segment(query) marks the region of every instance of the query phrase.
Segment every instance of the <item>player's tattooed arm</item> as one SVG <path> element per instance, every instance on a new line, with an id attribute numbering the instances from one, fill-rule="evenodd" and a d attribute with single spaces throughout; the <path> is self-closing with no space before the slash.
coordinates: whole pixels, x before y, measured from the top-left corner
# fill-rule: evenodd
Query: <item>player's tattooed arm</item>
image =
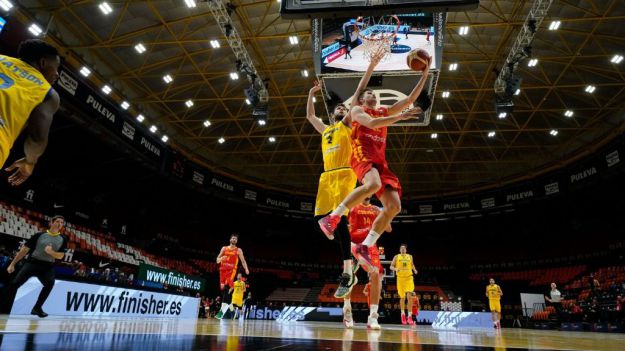
<path id="1" fill-rule="evenodd" d="M 320 118 L 315 115 L 315 110 L 313 100 L 315 94 L 321 90 L 320 82 L 316 81 L 314 86 L 310 89 L 308 97 L 307 106 L 307 119 L 316 130 L 317 130 L 321 135 L 327 126 Z"/>
<path id="2" fill-rule="evenodd" d="M 222 247 L 219 254 L 218 255 L 216 259 L 216 261 L 219 265 L 220 264 L 223 258 L 224 251 L 224 247 Z"/>
<path id="3" fill-rule="evenodd" d="M 244 257 L 243 251 L 239 248 L 238 251 L 238 255 L 247 276 L 248 274 L 249 276 L 249 271 L 248 266 Z"/>

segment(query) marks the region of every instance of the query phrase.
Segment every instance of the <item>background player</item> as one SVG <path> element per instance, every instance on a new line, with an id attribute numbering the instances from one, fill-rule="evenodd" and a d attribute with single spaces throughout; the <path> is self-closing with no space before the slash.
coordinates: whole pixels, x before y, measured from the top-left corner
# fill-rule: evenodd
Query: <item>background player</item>
<path id="1" fill-rule="evenodd" d="M 234 308 L 235 310 L 232 318 L 235 320 L 240 309 L 242 314 L 244 292 L 246 291 L 246 284 L 242 277 L 241 273 L 237 273 L 237 279 L 229 290 L 232 295 L 232 299 L 229 308 L 232 311 Z"/>
<path id="2" fill-rule="evenodd" d="M 397 288 L 400 301 L 401 319 L 402 324 L 414 325 L 412 317 L 412 309 L 414 289 L 413 273 L 415 276 L 418 272 L 415 267 L 412 255 L 407 254 L 407 244 L 401 244 L 399 254 L 394 256 L 391 264 L 390 269 L 396 272 L 397 282 Z M 405 311 L 408 311 L 408 317 L 406 317 Z"/>
<path id="3" fill-rule="evenodd" d="M 500 324 L 501 314 L 501 307 L 500 300 L 503 295 L 502 291 L 499 285 L 495 284 L 495 280 L 492 278 L 489 279 L 489 284 L 486 288 L 486 296 L 489 300 L 489 306 L 492 316 L 493 323 L 495 328 L 501 328 Z"/>
<path id="4" fill-rule="evenodd" d="M 336 107 L 328 126 L 319 118 L 315 114 L 313 98 L 316 93 L 321 90 L 319 83 L 315 83 L 314 87 L 310 89 L 307 104 L 307 118 L 310 123 L 322 136 L 322 150 L 324 165 L 324 172 L 320 175 L 315 209 L 315 219 L 319 220 L 331 212 L 356 186 L 356 177 L 350 165 L 352 153 L 351 140 L 351 121 L 348 108 L 340 102 Z M 336 298 L 344 298 L 357 282 L 353 271 L 350 249 L 351 245 L 349 231 L 347 227 L 347 210 L 336 216 L 335 227 L 338 226 L 338 241 L 341 251 L 344 269 L 340 282 L 341 289 L 337 289 Z M 355 96 L 365 89 L 367 85 L 375 67 L 385 55 L 381 49 L 373 58 L 356 89 Z M 329 240 L 334 240 L 334 234 L 325 233 Z"/>
<path id="5" fill-rule="evenodd" d="M 327 235 L 332 235 L 338 223 L 340 215 L 366 198 L 376 194 L 382 203 L 383 209 L 373 224 L 372 228 L 367 237 L 356 249 L 356 254 L 359 261 L 364 260 L 371 263 L 367 247 L 373 245 L 392 220 L 401 210 L 401 186 L 398 179 L 389 169 L 385 158 L 387 127 L 401 120 L 413 118 L 422 113 L 429 108 L 431 101 L 427 95 L 419 96 L 425 85 L 429 71 L 429 65 L 427 65 L 419 82 L 408 96 L 389 107 L 377 107 L 377 98 L 374 92 L 368 88 L 357 97 L 362 106 L 354 106 L 350 112 L 352 119 L 352 155 L 351 166 L 362 185 L 352 191 L 330 214 L 319 221 L 320 226 Z M 418 96 L 422 100 L 418 102 L 419 107 L 404 111 Z"/>
<path id="6" fill-rule="evenodd" d="M 22 42 L 18 49 L 18 58 L 0 55 L 0 166 L 4 165 L 10 153 L 11 148 L 23 129 L 27 125 L 27 137 L 24 143 L 24 151 L 25 157 L 14 162 L 5 170 L 13 173 L 7 180 L 13 187 L 22 184 L 32 173 L 36 163 L 47 147 L 49 130 L 54 115 L 59 108 L 60 102 L 59 94 L 50 86 L 59 78 L 58 69 L 60 65 L 60 57 L 56 48 L 40 40 L 33 39 Z"/>
<path id="7" fill-rule="evenodd" d="M 216 261 L 220 266 L 220 288 L 222 292 L 222 296 L 221 300 L 222 302 L 220 311 L 216 316 L 217 319 L 221 319 L 228 308 L 227 299 L 228 291 L 227 287 L 234 288 L 234 278 L 237 272 L 238 264 L 239 260 L 240 260 L 246 275 L 249 275 L 249 270 L 242 251 L 241 249 L 237 247 L 238 238 L 238 234 L 232 234 L 230 238 L 230 245 L 222 247 Z"/>

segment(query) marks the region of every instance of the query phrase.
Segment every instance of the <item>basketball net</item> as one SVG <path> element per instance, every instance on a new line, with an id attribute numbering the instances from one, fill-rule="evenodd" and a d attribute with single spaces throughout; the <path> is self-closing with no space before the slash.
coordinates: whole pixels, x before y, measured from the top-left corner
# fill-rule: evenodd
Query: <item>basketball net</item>
<path id="1" fill-rule="evenodd" d="M 372 57 L 381 49 L 385 50 L 385 54 L 381 61 L 384 61 L 391 57 L 391 47 L 395 39 L 400 28 L 400 20 L 396 15 L 389 16 L 373 17 L 358 17 L 354 23 L 354 30 L 358 35 L 362 42 L 363 49 L 363 56 L 367 61 L 371 61 Z"/>

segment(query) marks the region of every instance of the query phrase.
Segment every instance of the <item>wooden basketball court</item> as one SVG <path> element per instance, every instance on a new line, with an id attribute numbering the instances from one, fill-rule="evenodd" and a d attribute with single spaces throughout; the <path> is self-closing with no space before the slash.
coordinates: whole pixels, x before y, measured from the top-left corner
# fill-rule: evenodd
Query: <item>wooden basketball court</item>
<path id="1" fill-rule="evenodd" d="M 0 316 L 0 350 L 164 350 L 345 350 L 504 350 L 508 349 L 531 350 L 624 350 L 625 335 L 583 332 L 542 331 L 523 329 L 485 330 L 437 330 L 421 326 L 413 328 L 399 325 L 384 325 L 381 331 L 368 331 L 364 324 L 357 324 L 354 329 L 348 330 L 338 323 L 306 322 L 279 323 L 274 321 L 190 320 L 114 318 L 69 318 L 51 317 L 44 319 L 25 317 Z"/>

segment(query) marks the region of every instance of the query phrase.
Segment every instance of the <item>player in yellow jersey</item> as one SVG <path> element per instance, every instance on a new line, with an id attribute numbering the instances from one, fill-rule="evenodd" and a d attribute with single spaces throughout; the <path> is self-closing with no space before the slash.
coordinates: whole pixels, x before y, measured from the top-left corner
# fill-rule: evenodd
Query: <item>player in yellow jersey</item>
<path id="1" fill-rule="evenodd" d="M 21 43 L 18 49 L 18 58 L 0 55 L 0 165 L 4 165 L 9 155 L 15 141 L 26 127 L 27 137 L 24 143 L 24 157 L 16 161 L 5 170 L 12 173 L 7 181 L 14 186 L 22 184 L 32 173 L 38 159 L 43 153 L 47 145 L 49 131 L 53 116 L 59 108 L 60 102 L 59 94 L 50 86 L 58 79 L 58 69 L 60 65 L 60 57 L 56 48 L 40 40 L 32 39 Z"/>
<path id="2" fill-rule="evenodd" d="M 307 119 L 315 129 L 322 137 L 322 149 L 324 165 L 324 172 L 320 175 L 317 197 L 315 207 L 315 219 L 319 220 L 332 213 L 346 196 L 356 187 L 357 178 L 351 167 L 351 121 L 348 108 L 342 103 L 337 104 L 330 119 L 330 124 L 326 125 L 320 118 L 316 116 L 313 100 L 315 94 L 322 89 L 318 82 L 310 90 L 307 103 Z M 348 210 L 344 209 L 339 213 L 331 217 L 338 225 L 337 232 L 338 236 L 337 241 L 340 247 L 344 266 L 344 270 L 340 280 L 340 285 L 335 294 L 336 298 L 343 298 L 350 293 L 353 286 L 357 283 L 357 279 L 353 273 L 353 266 L 351 258 L 351 243 L 347 220 Z M 352 104 L 358 102 L 357 96 L 366 88 L 375 67 L 385 54 L 382 50 L 373 57 L 351 100 Z M 326 235 L 329 240 L 334 240 L 334 235 Z"/>
<path id="3" fill-rule="evenodd" d="M 232 298 L 230 306 L 229 305 L 230 310 L 236 309 L 233 315 L 233 319 L 235 319 L 239 310 L 243 307 L 243 297 L 246 290 L 246 283 L 243 281 L 241 273 L 237 273 L 237 280 L 233 284 L 233 286 L 228 293 L 232 293 Z"/>
<path id="4" fill-rule="evenodd" d="M 500 300 L 503 293 L 499 285 L 495 284 L 495 280 L 492 278 L 489 279 L 489 284 L 486 288 L 486 296 L 489 300 L 489 306 L 492 316 L 493 323 L 495 328 L 501 328 L 500 324 L 501 314 L 501 307 Z"/>
<path id="5" fill-rule="evenodd" d="M 400 249 L 400 254 L 394 256 L 391 264 L 390 269 L 396 272 L 397 282 L 397 289 L 400 301 L 401 319 L 402 324 L 414 325 L 412 317 L 412 309 L 414 289 L 413 273 L 415 276 L 418 272 L 415 268 L 412 255 L 407 254 L 407 244 L 401 244 Z M 407 317 L 405 313 L 406 309 L 409 312 Z"/>

